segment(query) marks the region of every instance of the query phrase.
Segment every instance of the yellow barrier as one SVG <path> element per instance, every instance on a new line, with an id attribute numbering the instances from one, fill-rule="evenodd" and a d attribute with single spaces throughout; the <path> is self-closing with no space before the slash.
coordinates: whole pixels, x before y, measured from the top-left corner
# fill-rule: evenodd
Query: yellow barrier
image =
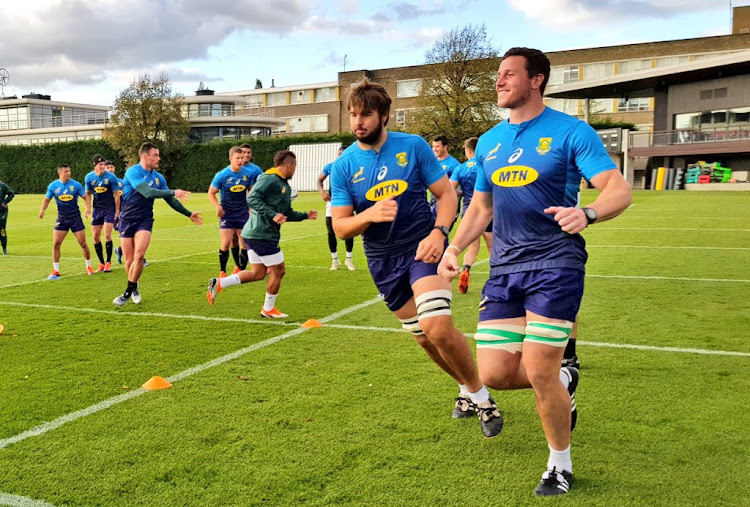
<path id="1" fill-rule="evenodd" d="M 656 191 L 660 191 L 663 190 L 665 180 L 666 168 L 664 167 L 659 167 L 657 173 L 657 177 L 655 189 Z"/>

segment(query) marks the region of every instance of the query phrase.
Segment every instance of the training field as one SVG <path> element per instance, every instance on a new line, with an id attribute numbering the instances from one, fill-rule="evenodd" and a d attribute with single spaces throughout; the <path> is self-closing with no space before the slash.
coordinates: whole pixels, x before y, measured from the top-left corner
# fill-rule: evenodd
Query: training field
<path id="1" fill-rule="evenodd" d="M 205 195 L 193 194 L 186 207 L 205 211 L 206 224 L 199 229 L 161 202 L 141 284 L 143 303 L 115 308 L 111 300 L 126 288 L 125 274 L 116 261 L 112 273 L 86 276 L 80 249 L 71 234 L 64 242 L 60 281 L 49 281 L 54 203 L 43 221 L 37 217 L 41 196 L 19 196 L 11 203 L 8 226 L 10 255 L 0 257 L 0 403 L 0 505 L 146 505 L 150 506 L 279 505 L 535 505 L 551 501 L 532 497 L 549 455 L 530 391 L 493 393 L 507 420 L 502 433 L 492 440 L 483 439 L 477 422 L 449 418 L 458 387 L 434 366 L 386 309 L 367 273 L 360 239 L 355 240 L 356 271 L 330 272 L 322 202 L 311 192 L 296 199 L 295 209 L 319 208 L 320 220 L 284 224 L 281 237 L 288 268 L 276 306 L 291 316 L 284 322 L 260 320 L 265 285 L 257 283 L 227 289 L 211 307 L 205 299 L 206 281 L 218 273 L 218 224 Z M 585 230 L 590 255 L 580 329 L 581 382 L 577 391 L 578 425 L 573 435 L 574 489 L 561 501 L 568 505 L 749 505 L 750 499 L 750 193 L 635 192 L 633 204 L 620 218 Z M 466 296 L 454 291 L 454 313 L 458 327 L 469 335 L 475 328 L 480 289 L 489 272 L 484 248 Z M 172 388 L 146 392 L 139 387 L 155 374 L 169 379 Z M 307 319 L 319 319 L 323 328 L 300 328 Z M 590 202 L 596 194 L 585 191 L 582 202 Z"/>

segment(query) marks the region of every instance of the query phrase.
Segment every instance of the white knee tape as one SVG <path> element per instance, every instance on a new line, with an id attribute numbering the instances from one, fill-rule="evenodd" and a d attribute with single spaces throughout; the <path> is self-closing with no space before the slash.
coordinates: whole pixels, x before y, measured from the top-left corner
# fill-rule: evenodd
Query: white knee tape
<path id="1" fill-rule="evenodd" d="M 419 320 L 442 315 L 451 315 L 451 309 L 452 293 L 448 290 L 434 290 L 420 295 L 415 300 Z"/>
<path id="2" fill-rule="evenodd" d="M 415 316 L 410 318 L 404 319 L 399 319 L 402 324 L 402 328 L 410 332 L 416 336 L 424 334 L 418 322 L 418 318 L 419 317 Z"/>
<path id="3" fill-rule="evenodd" d="M 533 342 L 540 343 L 556 347 L 565 347 L 572 329 L 573 323 L 569 321 L 552 323 L 535 321 L 528 321 L 526 328 L 526 335 L 525 340 Z"/>

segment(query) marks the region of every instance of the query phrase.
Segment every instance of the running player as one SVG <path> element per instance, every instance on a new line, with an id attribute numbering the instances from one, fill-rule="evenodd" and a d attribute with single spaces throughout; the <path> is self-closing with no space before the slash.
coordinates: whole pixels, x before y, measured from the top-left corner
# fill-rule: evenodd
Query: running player
<path id="1" fill-rule="evenodd" d="M 101 155 L 97 154 L 93 156 L 94 170 L 87 174 L 84 181 L 84 186 L 86 194 L 93 197 L 92 235 L 97 256 L 99 260 L 99 266 L 96 272 L 110 272 L 113 249 L 112 232 L 115 223 L 119 215 L 120 205 L 121 183 L 117 177 L 106 171 L 106 161 Z M 101 242 L 101 235 L 103 229 L 106 245 L 106 262 Z"/>
<path id="2" fill-rule="evenodd" d="M 317 179 L 317 188 L 321 197 L 326 204 L 326 226 L 328 234 L 328 244 L 332 259 L 330 271 L 337 270 L 340 266 L 340 261 L 338 256 L 337 245 L 338 242 L 332 225 L 331 210 L 331 201 L 330 192 L 326 191 L 323 185 L 324 181 L 329 177 L 332 163 L 325 165 L 321 173 Z M 345 240 L 346 255 L 345 264 L 350 271 L 354 271 L 355 269 L 352 256 L 354 239 L 350 238 Z M 338 157 L 342 154 L 346 147 L 343 146 L 338 149 Z"/>
<path id="3" fill-rule="evenodd" d="M 243 169 L 250 171 L 250 182 L 247 189 L 248 194 L 259 177 L 263 172 L 258 165 L 252 163 L 253 156 L 252 147 L 245 143 L 240 146 L 244 158 L 243 163 Z M 237 262 L 235 262 L 236 266 L 232 274 L 236 274 L 240 270 L 246 269 L 248 262 L 248 253 L 246 245 L 242 247 L 240 244 L 241 240 L 239 232 L 232 239 L 231 248 L 233 259 L 239 262 L 237 269 Z"/>
<path id="4" fill-rule="evenodd" d="M 257 176 L 249 167 L 243 165 L 245 157 L 240 146 L 233 146 L 229 152 L 230 165 L 215 175 L 208 190 L 208 198 L 216 210 L 216 215 L 219 219 L 220 239 L 219 259 L 220 267 L 220 278 L 226 277 L 226 268 L 229 256 L 229 249 L 233 240 L 239 236 L 248 218 L 248 210 L 247 197 L 249 188 L 253 185 Z M 235 266 L 234 275 L 244 268 L 240 263 L 239 249 L 248 250 L 243 241 L 240 237 L 237 249 L 233 248 Z M 220 194 L 221 203 L 217 199 L 216 194 Z"/>
<path id="5" fill-rule="evenodd" d="M 242 231 L 243 240 L 250 248 L 248 252 L 251 268 L 224 278 L 213 278 L 208 281 L 207 300 L 213 305 L 217 294 L 228 287 L 264 279 L 268 270 L 269 277 L 266 283 L 266 293 L 261 316 L 271 318 L 284 318 L 289 316 L 276 309 L 275 304 L 279 292 L 281 281 L 285 273 L 284 255 L 279 246 L 281 225 L 288 221 L 298 221 L 317 218 L 317 211 L 299 212 L 293 210 L 291 206 L 291 188 L 288 182 L 293 176 L 296 170 L 296 155 L 288 150 L 281 150 L 274 157 L 274 167 L 259 177 L 247 200 L 251 210 L 250 217 Z"/>
<path id="6" fill-rule="evenodd" d="M 575 393 L 580 373 L 573 367 L 560 367 L 565 347 L 583 295 L 584 271 L 587 255 L 584 241 L 579 233 L 589 225 L 610 219 L 620 214 L 631 202 L 631 189 L 608 155 L 595 131 L 586 123 L 544 106 L 542 97 L 550 72 L 550 62 L 541 51 L 525 48 L 512 48 L 505 54 L 498 70 L 496 86 L 499 107 L 510 109 L 510 117 L 480 137 L 476 150 L 477 180 L 471 204 L 441 262 L 440 273 L 449 280 L 459 275 L 457 255 L 480 235 L 494 217 L 490 278 L 483 289 L 476 340 L 480 377 L 491 387 L 505 390 L 531 387 L 534 391 L 537 409 L 550 451 L 547 467 L 534 493 L 540 497 L 567 493 L 574 482 L 569 439 L 577 418 Z M 594 202 L 583 208 L 576 208 L 576 191 L 581 175 L 602 192 Z"/>
<path id="7" fill-rule="evenodd" d="M 59 179 L 49 184 L 39 212 L 39 218 L 43 219 L 47 208 L 51 200 L 55 200 L 57 207 L 57 217 L 53 232 L 53 272 L 47 277 L 51 280 L 58 280 L 60 276 L 60 247 L 69 230 L 74 234 L 82 250 L 86 266 L 86 271 L 89 275 L 93 274 L 90 257 L 90 251 L 87 245 L 84 226 L 78 205 L 78 197 L 83 198 L 85 205 L 85 217 L 89 218 L 91 211 L 91 200 L 79 182 L 71 179 L 71 170 L 68 165 L 62 164 L 57 169 Z"/>
<path id="8" fill-rule="evenodd" d="M 388 308 L 422 347 L 431 360 L 452 377 L 460 387 L 452 417 L 460 418 L 479 416 L 482 432 L 488 438 L 501 433 L 503 419 L 488 391 L 479 380 L 471 351 L 462 333 L 454 326 L 451 315 L 451 284 L 437 275 L 437 264 L 443 252 L 457 205 L 456 194 L 428 145 L 420 136 L 386 131 L 392 101 L 382 85 L 364 79 L 352 88 L 347 104 L 351 129 L 357 140 L 333 163 L 331 181 L 333 227 L 338 237 L 350 238 L 361 234 L 370 272 Z M 437 198 L 436 218 L 430 211 L 425 195 L 427 188 Z"/>
<path id="9" fill-rule="evenodd" d="M 455 170 L 460 166 L 460 162 L 448 153 L 448 141 L 447 137 L 443 135 L 439 135 L 434 138 L 432 142 L 432 150 L 445 174 L 450 178 Z M 435 213 L 436 201 L 434 195 L 431 195 L 430 200 L 430 207 L 434 215 Z M 454 218 L 454 223 L 458 216 L 458 212 L 460 209 L 460 204 L 461 198 L 457 195 L 458 201 L 456 215 Z M 453 221 L 449 227 L 452 228 Z"/>
<path id="10" fill-rule="evenodd" d="M 467 161 L 456 168 L 450 178 L 453 187 L 458 190 L 460 187 L 463 197 L 463 201 L 461 211 L 461 216 L 464 216 L 472 199 L 477 173 L 475 156 L 475 152 L 478 138 L 473 137 L 468 139 L 464 143 L 464 150 Z M 460 293 L 465 294 L 468 290 L 470 278 L 469 272 L 477 256 L 480 246 L 480 240 L 479 238 L 469 246 L 467 251 L 464 255 L 462 272 L 459 279 L 459 284 L 458 288 Z M 485 240 L 488 250 L 491 251 L 492 241 L 492 221 L 481 235 Z"/>
<path id="11" fill-rule="evenodd" d="M 3 254 L 7 256 L 7 233 L 6 229 L 8 212 L 8 203 L 14 198 L 15 194 L 11 187 L 1 181 L 0 182 L 0 244 Z"/>
<path id="12" fill-rule="evenodd" d="M 142 301 L 138 283 L 143 270 L 143 260 L 150 242 L 154 220 L 153 213 L 154 198 L 163 198 L 173 209 L 189 218 L 195 225 L 203 225 L 199 212 L 190 212 L 177 200 L 189 198 L 190 192 L 182 190 L 169 190 L 165 178 L 156 170 L 159 166 L 160 156 L 158 146 L 146 141 L 139 149 L 140 163 L 127 169 L 123 181 L 123 190 L 119 229 L 121 244 L 124 256 L 128 282 L 125 292 L 113 300 L 114 305 L 123 306 L 132 297 L 133 303 L 138 304 Z"/>

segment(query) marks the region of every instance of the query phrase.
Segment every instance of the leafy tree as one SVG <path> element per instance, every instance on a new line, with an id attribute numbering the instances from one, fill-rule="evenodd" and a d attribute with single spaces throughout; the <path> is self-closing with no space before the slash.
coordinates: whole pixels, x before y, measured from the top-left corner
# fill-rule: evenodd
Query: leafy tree
<path id="1" fill-rule="evenodd" d="M 173 93 L 167 74 L 163 73 L 153 80 L 148 74 L 143 74 L 133 81 L 115 100 L 113 113 L 110 120 L 110 125 L 105 129 L 103 137 L 113 148 L 117 150 L 128 164 L 136 164 L 139 160 L 138 149 L 143 142 L 151 142 L 159 147 L 161 156 L 160 172 L 170 173 L 176 166 L 179 159 L 187 152 L 190 126 L 183 112 L 184 102 L 181 95 Z"/>
<path id="2" fill-rule="evenodd" d="M 499 111 L 496 105 L 495 78 L 499 63 L 498 52 L 487 35 L 485 26 L 468 25 L 461 28 L 456 28 L 442 35 L 425 55 L 425 70 L 422 76 L 422 89 L 417 101 L 418 107 L 411 115 L 407 115 L 406 129 L 426 137 L 441 135 L 447 136 L 454 154 L 464 155 L 460 148 L 465 139 L 483 133 L 499 121 Z"/>

